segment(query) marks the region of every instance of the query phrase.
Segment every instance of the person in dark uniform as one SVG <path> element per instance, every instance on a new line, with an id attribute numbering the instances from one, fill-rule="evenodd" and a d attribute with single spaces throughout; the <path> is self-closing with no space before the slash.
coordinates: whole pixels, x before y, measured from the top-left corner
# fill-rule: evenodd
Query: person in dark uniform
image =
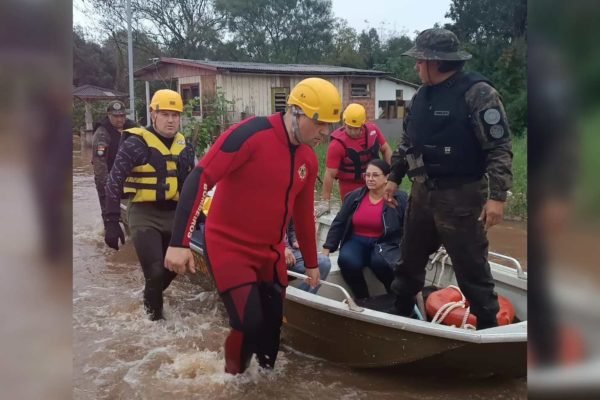
<path id="1" fill-rule="evenodd" d="M 130 197 L 127 218 L 134 246 L 145 276 L 144 305 L 151 320 L 163 320 L 163 292 L 175 277 L 175 273 L 164 268 L 163 263 L 165 252 L 171 239 L 171 234 L 175 212 L 181 188 L 185 179 L 194 166 L 194 151 L 192 146 L 179 131 L 180 116 L 183 111 L 183 103 L 179 93 L 165 88 L 154 93 L 151 103 L 151 126 L 144 128 L 132 128 L 125 131 L 106 185 L 106 203 L 103 215 L 105 226 L 105 243 L 114 250 L 119 250 L 119 239 L 123 245 L 126 238 L 119 223 L 121 194 L 124 193 Z"/>
<path id="2" fill-rule="evenodd" d="M 341 98 L 334 84 L 319 78 L 307 78 L 298 83 L 290 92 L 287 111 L 264 117 L 252 117 L 233 126 L 223 133 L 199 162 L 186 181 L 177 210 L 171 242 L 165 258 L 165 266 L 175 272 L 195 271 L 194 259 L 189 248 L 190 240 L 201 212 L 206 193 L 218 182 L 218 188 L 212 200 L 205 227 L 205 251 L 209 269 L 229 315 L 231 330 L 225 342 L 225 371 L 231 374 L 243 373 L 248 366 L 253 354 L 257 355 L 259 365 L 265 368 L 273 368 L 277 357 L 283 313 L 283 300 L 288 282 L 284 238 L 290 220 L 293 216 L 297 239 L 306 269 L 307 283 L 314 288 L 318 285 L 320 277 L 317 258 L 314 206 L 314 191 L 318 170 L 318 161 L 313 149 L 330 131 L 330 125 L 339 121 L 341 113 Z"/>
<path id="3" fill-rule="evenodd" d="M 94 178 L 102 212 L 104 214 L 105 200 L 105 188 L 108 175 L 114 163 L 123 130 L 138 126 L 134 121 L 126 118 L 126 108 L 124 103 L 118 100 L 114 100 L 109 103 L 107 107 L 107 116 L 95 125 L 92 144 L 93 148 L 92 162 L 94 173 Z"/>
<path id="4" fill-rule="evenodd" d="M 423 84 L 414 96 L 409 106 L 401 141 L 392 158 L 392 170 L 385 192 L 387 201 L 394 203 L 392 196 L 405 174 L 413 181 L 406 218 L 401 260 L 396 268 L 392 290 L 395 294 L 397 313 L 409 317 L 414 309 L 416 295 L 424 285 L 426 263 L 430 254 L 443 244 L 452 260 L 458 284 L 471 306 L 471 311 L 477 318 L 477 330 L 497 326 L 496 316 L 499 307 L 488 259 L 488 243 L 486 231 L 502 220 L 507 193 L 512 183 L 512 156 L 510 132 L 501 98 L 489 80 L 475 72 L 462 72 L 464 62 L 472 57 L 469 53 L 459 50 L 459 41 L 454 33 L 446 29 L 434 28 L 421 32 L 416 39 L 416 45 L 404 54 L 416 59 L 416 70 Z"/>

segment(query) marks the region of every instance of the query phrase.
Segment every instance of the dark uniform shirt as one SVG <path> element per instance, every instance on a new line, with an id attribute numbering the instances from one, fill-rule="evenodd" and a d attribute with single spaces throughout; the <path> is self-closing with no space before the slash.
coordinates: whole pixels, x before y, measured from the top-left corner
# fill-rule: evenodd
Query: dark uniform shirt
<path id="1" fill-rule="evenodd" d="M 507 191 L 512 187 L 512 151 L 511 138 L 506 115 L 499 93 L 492 86 L 485 82 L 478 82 L 466 91 L 465 98 L 470 113 L 474 133 L 480 144 L 485 156 L 486 173 L 489 181 L 489 198 L 495 200 L 506 201 Z M 408 170 L 408 166 L 406 162 L 400 155 L 397 148 L 392 157 L 392 169 L 389 179 L 399 184 Z M 404 121 L 404 131 L 401 137 L 400 146 L 410 144 L 406 128 L 407 121 L 410 117 L 410 103 L 407 108 L 407 116 Z M 502 126 L 502 133 L 497 128 L 491 129 L 495 126 Z M 493 111 L 500 110 L 500 116 Z M 489 110 L 495 110 L 486 113 Z"/>

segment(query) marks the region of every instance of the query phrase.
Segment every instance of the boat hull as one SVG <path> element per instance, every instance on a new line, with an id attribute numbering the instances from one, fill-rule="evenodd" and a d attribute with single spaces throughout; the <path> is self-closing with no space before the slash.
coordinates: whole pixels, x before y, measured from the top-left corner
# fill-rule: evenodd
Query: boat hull
<path id="1" fill-rule="evenodd" d="M 284 303 L 284 340 L 292 345 L 295 350 L 339 364 L 357 368 L 376 368 L 408 365 L 428 370 L 444 370 L 462 373 L 484 375 L 495 374 L 521 376 L 526 374 L 526 356 L 527 344 L 525 340 L 516 341 L 477 343 L 416 332 L 409 330 L 361 320 L 323 310 L 301 302 L 288 294 Z"/>

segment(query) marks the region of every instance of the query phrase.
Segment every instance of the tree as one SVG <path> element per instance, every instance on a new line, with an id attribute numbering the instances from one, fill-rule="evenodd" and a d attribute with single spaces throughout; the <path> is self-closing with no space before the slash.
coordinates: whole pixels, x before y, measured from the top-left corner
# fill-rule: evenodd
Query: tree
<path id="1" fill-rule="evenodd" d="M 250 2 L 243 0 L 215 0 L 215 10 L 225 19 L 227 28 L 232 37 L 231 41 L 245 57 L 257 61 L 287 63 L 313 63 L 320 62 L 323 58 L 324 50 L 331 47 L 334 22 L 330 0 L 257 0 Z"/>
<path id="2" fill-rule="evenodd" d="M 131 0 L 131 6 L 133 14 L 133 30 L 144 34 L 173 57 L 198 59 L 213 56 L 215 49 L 220 43 L 221 18 L 215 14 L 212 5 L 212 0 Z M 98 23 L 101 29 L 108 33 L 126 30 L 127 26 L 125 1 L 117 0 L 83 0 L 88 6 L 90 12 L 98 16 Z"/>
<path id="3" fill-rule="evenodd" d="M 114 31 L 102 42 L 104 52 L 110 59 L 115 69 L 115 86 L 122 91 L 128 91 L 128 76 L 127 72 L 128 68 L 127 51 L 127 32 L 122 30 L 120 31 Z M 151 59 L 159 57 L 163 54 L 162 50 L 145 34 L 141 32 L 133 32 L 132 38 L 133 54 L 133 62 L 134 70 L 149 64 Z"/>
<path id="4" fill-rule="evenodd" d="M 527 29 L 527 0 L 507 0 L 503 1 L 487 0 L 453 0 L 446 16 L 454 21 L 453 27 L 456 34 L 463 40 L 475 43 L 495 39 L 510 43 L 516 38 L 523 37 Z"/>
<path id="5" fill-rule="evenodd" d="M 331 50 L 326 53 L 329 55 L 325 60 L 328 64 L 357 68 L 365 68 L 365 64 L 358 52 L 358 36 L 356 30 L 348 25 L 347 21 L 343 19 L 337 19 L 335 25 L 333 35 L 333 40 Z"/>
<path id="6" fill-rule="evenodd" d="M 361 33 L 359 37 L 359 48 L 358 52 L 367 68 L 371 69 L 373 66 L 381 61 L 382 54 L 381 45 L 380 41 L 379 36 L 375 28 L 370 28 L 368 32 L 364 30 Z"/>
<path id="7" fill-rule="evenodd" d="M 392 36 L 387 40 L 382 49 L 382 63 L 374 65 L 375 69 L 387 71 L 397 78 L 411 82 L 420 83 L 419 79 L 414 68 L 414 60 L 408 57 L 401 55 L 406 51 L 412 47 L 414 43 L 408 36 L 404 35 L 400 36 Z"/>
<path id="8" fill-rule="evenodd" d="M 524 132 L 527 125 L 527 62 L 526 53 L 527 43 L 526 39 L 527 29 L 527 5 L 526 0 L 510 0 L 499 2 L 488 0 L 452 0 L 450 10 L 445 16 L 452 19 L 454 23 L 444 26 L 454 32 L 464 44 L 465 49 L 473 54 L 473 59 L 467 63 L 467 69 L 474 69 L 480 72 L 492 80 L 502 97 L 509 118 L 512 131 L 516 135 L 520 135 Z"/>
<path id="9" fill-rule="evenodd" d="M 105 55 L 104 49 L 99 44 L 86 40 L 81 28 L 75 27 L 73 31 L 73 83 L 76 87 L 85 84 L 90 84 L 115 89 L 115 78 L 114 69 L 112 63 Z"/>

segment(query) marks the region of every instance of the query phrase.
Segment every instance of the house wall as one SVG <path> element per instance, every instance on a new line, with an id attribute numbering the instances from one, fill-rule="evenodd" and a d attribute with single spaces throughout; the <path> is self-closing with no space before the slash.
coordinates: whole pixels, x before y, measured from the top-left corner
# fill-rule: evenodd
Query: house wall
<path id="1" fill-rule="evenodd" d="M 234 102 L 233 109 L 233 115 L 234 121 L 239 121 L 243 116 L 258 115 L 264 116 L 272 114 L 271 92 L 271 88 L 278 87 L 287 87 L 291 90 L 297 83 L 306 78 L 306 76 L 292 76 L 241 74 L 218 74 L 216 77 L 216 83 L 215 87 L 220 87 L 227 99 Z M 343 89 L 343 78 L 339 77 L 322 77 L 332 82 L 342 93 Z"/>
<path id="2" fill-rule="evenodd" d="M 342 96 L 343 110 L 351 103 L 357 103 L 363 105 L 365 108 L 367 116 L 367 120 L 374 120 L 376 107 L 375 99 L 376 89 L 376 78 L 350 76 L 343 77 L 343 91 Z M 351 88 L 352 84 L 361 84 L 365 83 L 369 85 L 369 97 L 352 97 Z"/>
<path id="3" fill-rule="evenodd" d="M 379 104 L 379 101 L 391 101 L 396 100 L 396 90 L 403 90 L 403 100 L 407 101 L 407 102 L 411 100 L 413 95 L 416 93 L 416 89 L 411 86 L 405 84 L 397 83 L 393 81 L 385 79 L 378 78 L 376 81 L 376 104 Z"/>

